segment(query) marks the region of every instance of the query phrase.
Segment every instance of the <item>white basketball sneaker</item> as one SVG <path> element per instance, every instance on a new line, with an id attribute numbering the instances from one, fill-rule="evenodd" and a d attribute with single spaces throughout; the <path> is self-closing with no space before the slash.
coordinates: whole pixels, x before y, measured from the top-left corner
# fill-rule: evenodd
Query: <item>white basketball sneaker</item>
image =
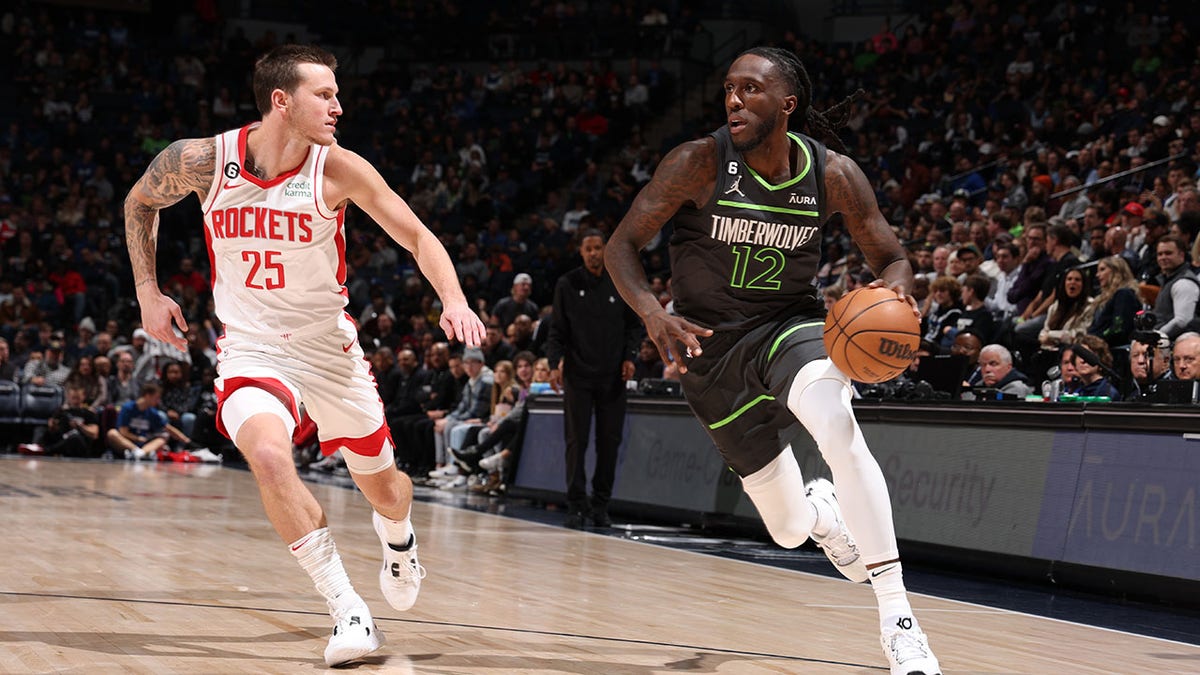
<path id="1" fill-rule="evenodd" d="M 861 583 L 868 580 L 869 574 L 865 564 L 862 560 L 856 543 L 845 524 L 836 498 L 833 483 L 820 477 L 808 483 L 806 487 L 806 494 L 810 500 L 819 500 L 828 506 L 835 518 L 835 524 L 825 536 L 819 536 L 814 533 L 810 537 L 823 551 L 839 572 L 854 583 Z"/>
<path id="2" fill-rule="evenodd" d="M 881 634 L 881 643 L 889 661 L 891 675 L 941 675 L 940 665 L 930 649 L 927 638 L 913 618 L 909 616 L 896 618 L 883 628 Z"/>
<path id="3" fill-rule="evenodd" d="M 411 536 L 411 544 L 406 550 L 396 550 L 387 541 L 381 515 L 373 511 L 373 525 L 382 543 L 383 557 L 383 564 L 380 574 L 380 584 L 382 593 L 390 606 L 399 611 L 406 611 L 414 605 L 418 596 L 422 579 L 426 576 L 426 571 L 417 559 L 417 546 L 414 532 Z"/>
<path id="4" fill-rule="evenodd" d="M 354 609 L 335 616 L 335 624 L 324 654 L 327 665 L 331 667 L 339 666 L 363 657 L 379 649 L 385 642 L 383 635 L 378 629 L 366 605 L 360 605 Z"/>

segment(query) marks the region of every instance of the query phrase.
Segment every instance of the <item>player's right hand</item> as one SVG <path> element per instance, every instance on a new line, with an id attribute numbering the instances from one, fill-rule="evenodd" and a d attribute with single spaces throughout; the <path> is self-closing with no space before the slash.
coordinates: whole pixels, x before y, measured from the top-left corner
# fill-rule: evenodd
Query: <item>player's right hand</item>
<path id="1" fill-rule="evenodd" d="M 694 357 L 701 356 L 702 350 L 698 337 L 707 337 L 712 335 L 713 331 L 690 322 L 681 317 L 662 311 L 643 318 L 649 338 L 654 342 L 665 365 L 675 363 L 681 373 L 687 373 L 687 365 L 682 356 Z"/>
<path id="2" fill-rule="evenodd" d="M 186 334 L 188 327 L 187 323 L 178 304 L 169 297 L 158 291 L 139 293 L 138 302 L 141 310 L 142 326 L 151 337 L 169 344 L 185 352 L 189 349 L 186 339 L 175 332 L 172 321 Z"/>
<path id="3" fill-rule="evenodd" d="M 438 324 L 450 339 L 457 339 L 462 342 L 468 347 L 478 347 L 483 343 L 486 333 L 486 329 L 478 314 L 471 310 L 466 303 L 445 306 Z"/>

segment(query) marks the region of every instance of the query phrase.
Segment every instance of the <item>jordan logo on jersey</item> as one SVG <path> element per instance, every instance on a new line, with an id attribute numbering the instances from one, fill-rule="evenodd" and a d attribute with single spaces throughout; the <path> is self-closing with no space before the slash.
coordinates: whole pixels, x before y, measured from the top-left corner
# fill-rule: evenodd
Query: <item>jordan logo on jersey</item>
<path id="1" fill-rule="evenodd" d="M 740 189 L 740 181 L 742 177 L 740 173 L 735 179 L 729 188 L 725 192 L 726 195 L 736 192 L 740 196 L 745 197 L 744 193 Z"/>
<path id="2" fill-rule="evenodd" d="M 305 179 L 298 177 L 284 186 L 284 195 L 288 197 L 301 197 L 310 198 L 313 196 L 311 183 Z"/>

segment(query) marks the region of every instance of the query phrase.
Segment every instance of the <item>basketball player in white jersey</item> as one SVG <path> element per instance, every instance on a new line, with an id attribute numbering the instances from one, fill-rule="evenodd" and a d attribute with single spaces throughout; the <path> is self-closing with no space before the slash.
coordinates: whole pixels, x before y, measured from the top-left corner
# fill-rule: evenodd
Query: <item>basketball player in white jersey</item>
<path id="1" fill-rule="evenodd" d="M 425 571 L 417 560 L 415 535 L 409 521 L 413 483 L 397 469 L 382 406 L 346 306 L 344 213 L 350 201 L 360 207 L 396 241 L 411 252 L 444 304 L 440 325 L 449 337 L 477 347 L 483 339 L 485 327 L 468 305 L 446 250 L 367 161 L 336 143 L 334 133 L 341 112 L 335 75 L 336 58 L 318 47 L 288 45 L 274 49 L 255 64 L 253 87 L 262 121 L 212 138 L 177 140 L 155 158 L 125 201 L 127 238 L 144 328 L 154 337 L 185 349 L 186 323 L 178 305 L 160 291 L 155 265 L 158 211 L 194 193 L 203 205 L 216 311 L 227 331 L 218 344 L 218 425 L 243 452 L 258 483 L 267 516 L 326 601 L 335 625 L 324 656 L 329 666 L 343 664 L 377 650 L 384 643 L 366 605 L 349 582 L 318 502 L 299 478 L 293 464 L 291 439 L 301 401 L 318 427 L 324 453 L 340 451 L 355 482 L 370 503 L 385 558 L 379 579 L 384 597 L 398 611 L 413 606 Z"/>

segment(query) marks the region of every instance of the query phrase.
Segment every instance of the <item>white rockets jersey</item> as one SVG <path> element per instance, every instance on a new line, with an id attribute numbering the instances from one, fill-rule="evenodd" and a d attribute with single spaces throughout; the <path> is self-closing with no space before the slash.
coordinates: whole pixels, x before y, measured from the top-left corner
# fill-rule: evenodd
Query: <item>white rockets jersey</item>
<path id="1" fill-rule="evenodd" d="M 344 209 L 331 214 L 323 197 L 323 170 L 330 148 L 313 144 L 300 166 L 270 181 L 264 181 L 243 170 L 246 153 L 246 138 L 257 123 L 217 135 L 217 171 L 204 206 L 205 232 L 213 275 L 213 294 L 216 313 L 229 332 L 253 336 L 264 341 L 283 342 L 328 331 L 335 326 L 347 303 L 345 254 Z"/>

